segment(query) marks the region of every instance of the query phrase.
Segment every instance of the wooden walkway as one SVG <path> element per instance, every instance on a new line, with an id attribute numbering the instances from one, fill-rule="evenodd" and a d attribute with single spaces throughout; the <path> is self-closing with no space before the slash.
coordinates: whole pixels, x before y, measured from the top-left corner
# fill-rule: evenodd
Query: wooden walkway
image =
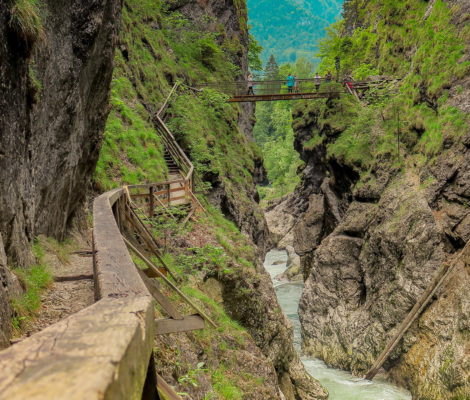
<path id="1" fill-rule="evenodd" d="M 170 399 L 181 400 L 180 396 L 162 378 L 155 370 L 153 358 L 154 336 L 202 329 L 207 326 L 216 327 L 212 319 L 178 288 L 178 281 L 162 257 L 158 244 L 144 221 L 161 212 L 171 213 L 170 206 L 187 206 L 189 216 L 205 209 L 193 194 L 194 167 L 163 121 L 163 115 L 171 95 L 177 90 L 175 85 L 167 100 L 153 120 L 165 146 L 170 179 L 163 182 L 125 187 L 105 193 L 93 201 L 93 274 L 96 303 L 0 352 L 0 400 L 26 399 L 43 400 L 63 400 Z M 192 315 L 182 315 L 170 298 L 164 295 L 160 285 L 164 285 L 195 311 Z M 159 304 L 167 318 L 155 319 L 155 303 Z M 131 253 L 148 267 L 144 270 L 138 269 L 131 257 Z M 146 254 L 157 257 L 158 265 L 153 263 Z"/>

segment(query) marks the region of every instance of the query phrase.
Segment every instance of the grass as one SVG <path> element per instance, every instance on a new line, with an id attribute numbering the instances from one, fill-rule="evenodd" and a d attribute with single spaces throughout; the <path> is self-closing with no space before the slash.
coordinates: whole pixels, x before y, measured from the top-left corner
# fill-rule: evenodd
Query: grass
<path id="1" fill-rule="evenodd" d="M 17 268 L 12 270 L 19 279 L 25 290 L 23 294 L 16 298 L 12 299 L 12 306 L 15 315 L 12 319 L 12 325 L 15 333 L 19 334 L 23 328 L 25 328 L 38 311 L 41 305 L 41 294 L 49 287 L 52 282 L 52 276 L 44 262 L 45 250 L 38 241 L 35 241 L 32 249 L 38 263 L 28 268 Z"/>
<path id="2" fill-rule="evenodd" d="M 182 289 L 184 293 L 192 298 L 196 298 L 203 304 L 211 310 L 211 314 L 215 317 L 219 332 L 225 332 L 229 331 L 234 333 L 238 331 L 237 338 L 243 342 L 243 335 L 246 331 L 241 325 L 228 316 L 222 306 L 205 294 L 198 289 L 188 286 L 187 286 Z"/>
<path id="3" fill-rule="evenodd" d="M 351 34 L 344 34 L 344 22 L 336 23 L 329 31 L 329 35 L 320 46 L 320 72 L 334 68 L 334 58 L 339 55 L 341 59 L 341 74 L 348 73 L 360 78 L 377 73 L 403 79 L 396 94 L 389 96 L 395 89 L 391 87 L 375 93 L 376 97 L 370 97 L 368 106 L 361 110 L 342 99 L 329 109 L 312 104 L 309 109 L 318 109 L 320 130 L 337 130 L 342 133 L 328 148 L 329 155 L 355 167 L 364 172 L 385 159 L 393 163 L 397 153 L 397 131 L 401 130 L 400 145 L 402 154 L 406 157 L 421 154 L 430 160 L 442 150 L 445 141 L 457 142 L 467 131 L 469 120 L 466 115 L 448 103 L 449 90 L 454 80 L 464 77 L 470 70 L 470 62 L 465 60 L 465 43 L 470 37 L 470 26 L 458 31 L 451 21 L 453 12 L 443 0 L 437 0 L 428 19 L 423 22 L 423 16 L 427 8 L 426 2 L 398 2 L 371 0 L 359 16 L 363 24 Z M 308 148 L 320 144 L 320 137 L 307 144 Z M 359 0 L 351 0 L 349 4 L 360 3 Z M 346 115 L 349 108 L 353 113 Z M 322 115 L 327 117 L 322 121 Z"/>
<path id="4" fill-rule="evenodd" d="M 239 400 L 243 399 L 243 394 L 241 390 L 234 383 L 228 376 L 227 370 L 224 366 L 220 366 L 217 370 L 213 372 L 211 377 L 214 389 L 222 399 L 231 400 Z"/>
<path id="5" fill-rule="evenodd" d="M 11 14 L 10 25 L 30 46 L 44 37 L 45 33 L 41 17 L 40 2 L 39 0 L 16 0 L 11 10 Z"/>

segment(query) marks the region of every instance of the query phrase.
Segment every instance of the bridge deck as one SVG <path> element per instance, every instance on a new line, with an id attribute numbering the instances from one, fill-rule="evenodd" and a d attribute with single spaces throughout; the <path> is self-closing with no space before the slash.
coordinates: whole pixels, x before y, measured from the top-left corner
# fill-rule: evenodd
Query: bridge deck
<path id="1" fill-rule="evenodd" d="M 209 88 L 217 90 L 227 94 L 229 97 L 228 102 L 232 103 L 292 100 L 328 98 L 337 98 L 344 94 L 353 95 L 359 98 L 361 93 L 371 88 L 380 88 L 397 79 L 375 77 L 368 80 L 362 81 L 357 81 L 347 78 L 342 81 L 328 80 L 323 78 L 313 79 L 295 79 L 295 86 L 288 86 L 285 80 L 267 81 L 248 81 L 226 82 L 211 83 L 199 85 L 199 89 Z"/>
<path id="2" fill-rule="evenodd" d="M 254 102 L 271 101 L 294 100 L 307 99 L 330 98 L 339 98 L 342 93 L 346 93 L 343 91 L 337 91 L 333 92 L 318 92 L 296 93 L 275 94 L 235 95 L 227 101 L 233 103 L 240 102 Z"/>

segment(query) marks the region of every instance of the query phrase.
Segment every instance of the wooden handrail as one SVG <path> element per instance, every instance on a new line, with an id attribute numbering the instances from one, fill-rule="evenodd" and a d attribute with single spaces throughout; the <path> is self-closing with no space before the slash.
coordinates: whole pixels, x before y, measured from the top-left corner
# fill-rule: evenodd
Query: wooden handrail
<path id="1" fill-rule="evenodd" d="M 179 85 L 179 82 L 178 82 L 176 83 L 175 83 L 165 101 L 159 110 L 158 109 L 157 116 L 160 117 L 165 112 L 170 100 L 172 96 L 176 91 Z"/>
<path id="2" fill-rule="evenodd" d="M 18 398 L 57 400 L 62 399 L 141 399 L 147 384 L 147 372 L 153 349 L 156 326 L 154 319 L 154 300 L 133 261 L 127 247 L 150 263 L 136 247 L 121 236 L 121 226 L 129 221 L 128 211 L 131 200 L 129 189 L 152 189 L 160 186 L 183 185 L 182 190 L 188 191 L 192 201 L 203 207 L 191 192 L 194 179 L 194 166 L 181 148 L 161 117 L 167 108 L 171 97 L 176 91 L 179 84 L 175 84 L 166 100 L 154 117 L 155 124 L 166 147 L 185 175 L 182 179 L 133 186 L 112 190 L 96 198 L 93 205 L 94 216 L 93 229 L 93 261 L 96 303 L 89 307 L 0 352 L 0 400 Z M 184 321 L 165 320 L 159 332 L 181 331 L 187 329 L 199 329 L 204 323 L 193 316 Z M 151 269 L 185 300 L 191 304 L 209 324 L 215 327 L 215 323 L 156 268 Z M 156 386 L 155 382 L 149 384 Z"/>
<path id="3" fill-rule="evenodd" d="M 146 286 L 140 277 L 120 235 L 120 231 L 113 212 L 113 207 L 118 207 L 125 194 L 121 188 L 100 195 L 94 202 L 94 233 L 93 237 L 95 293 L 96 303 L 65 319 L 0 352 L 0 399 L 42 399 L 47 400 L 72 399 L 141 399 L 147 376 L 147 371 L 153 350 L 156 327 L 154 321 L 154 302 Z"/>

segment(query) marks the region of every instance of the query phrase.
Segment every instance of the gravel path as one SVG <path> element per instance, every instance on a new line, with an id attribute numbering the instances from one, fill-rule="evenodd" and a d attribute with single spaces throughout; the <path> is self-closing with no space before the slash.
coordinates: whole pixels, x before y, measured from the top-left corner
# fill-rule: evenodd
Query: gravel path
<path id="1" fill-rule="evenodd" d="M 68 258 L 68 262 L 61 261 L 57 256 L 51 253 L 46 254 L 45 259 L 54 278 L 58 277 L 72 279 L 74 280 L 59 282 L 53 282 L 52 286 L 42 295 L 42 305 L 37 316 L 28 326 L 22 337 L 29 336 L 89 306 L 94 303 L 94 286 L 92 277 L 93 273 L 93 259 L 90 253 L 86 256 L 74 254 L 72 250 Z M 74 241 L 74 251 L 81 250 L 91 250 L 91 241 L 88 239 L 80 238 Z M 79 279 L 74 279 L 78 276 L 83 276 Z"/>

